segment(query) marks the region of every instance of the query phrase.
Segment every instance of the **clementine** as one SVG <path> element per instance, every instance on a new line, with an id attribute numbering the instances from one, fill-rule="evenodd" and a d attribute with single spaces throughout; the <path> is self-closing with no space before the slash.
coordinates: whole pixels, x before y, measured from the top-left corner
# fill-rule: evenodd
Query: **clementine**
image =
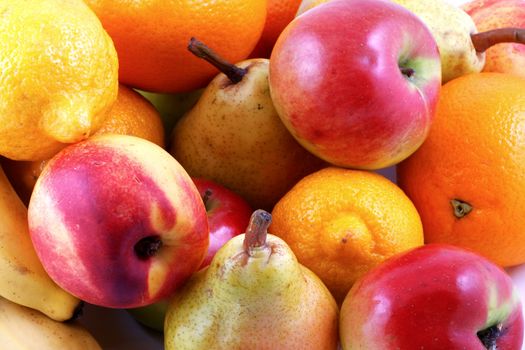
<path id="1" fill-rule="evenodd" d="M 119 78 L 122 83 L 143 90 L 157 92 L 183 92 L 203 87 L 219 72 L 208 63 L 192 55 L 187 49 L 190 38 L 195 37 L 206 43 L 229 61 L 236 62 L 243 60 L 250 54 L 259 39 L 265 24 L 267 0 L 180 0 L 176 1 L 154 0 L 86 0 L 85 2 L 92 8 L 113 40 L 119 57 Z"/>
<path id="2" fill-rule="evenodd" d="M 525 205 L 525 134 L 523 128 L 525 124 L 525 78 L 499 73 L 475 73 L 457 78 L 443 85 L 434 122 L 427 139 L 415 153 L 397 166 L 397 182 L 412 200 L 419 212 L 423 222 L 425 241 L 447 243 L 473 250 L 503 266 L 517 265 L 525 262 L 525 222 L 522 218 Z"/>
<path id="3" fill-rule="evenodd" d="M 423 244 L 423 234 L 421 221 L 415 207 L 401 189 L 388 179 L 374 172 L 328 167 L 304 177 L 287 193 L 281 198 L 272 211 L 272 222 L 269 232 L 280 237 L 286 241 L 296 255 L 299 262 L 314 272 L 326 285 L 337 300 L 341 303 L 355 281 L 371 269 L 393 255 Z"/>

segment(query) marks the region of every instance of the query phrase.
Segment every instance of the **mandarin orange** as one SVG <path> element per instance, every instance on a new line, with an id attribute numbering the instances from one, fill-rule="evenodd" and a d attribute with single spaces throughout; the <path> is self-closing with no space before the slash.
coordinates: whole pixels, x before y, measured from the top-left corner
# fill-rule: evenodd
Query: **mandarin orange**
<path id="1" fill-rule="evenodd" d="M 285 240 L 296 255 L 299 262 L 314 272 L 326 285 L 340 303 L 355 281 L 371 269 L 393 255 L 423 244 L 423 234 L 421 221 L 415 207 L 401 189 L 388 179 L 374 172 L 329 167 L 306 176 L 281 198 L 272 211 L 272 223 L 268 231 Z"/>

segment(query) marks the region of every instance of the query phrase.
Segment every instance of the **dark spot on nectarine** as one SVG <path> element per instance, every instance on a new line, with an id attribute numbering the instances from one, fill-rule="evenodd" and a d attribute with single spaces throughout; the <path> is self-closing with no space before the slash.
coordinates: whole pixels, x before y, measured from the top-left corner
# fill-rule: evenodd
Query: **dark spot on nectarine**
<path id="1" fill-rule="evenodd" d="M 135 253 L 139 259 L 144 260 L 148 259 L 153 256 L 156 255 L 162 246 L 162 241 L 158 235 L 150 236 L 145 237 L 140 240 L 135 244 L 134 249 Z"/>

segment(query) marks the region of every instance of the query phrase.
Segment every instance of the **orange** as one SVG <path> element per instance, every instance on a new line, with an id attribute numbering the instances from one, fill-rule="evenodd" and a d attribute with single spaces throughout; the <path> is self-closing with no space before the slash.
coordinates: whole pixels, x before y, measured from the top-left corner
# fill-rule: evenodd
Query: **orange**
<path id="1" fill-rule="evenodd" d="M 105 134 L 112 133 L 137 136 L 148 140 L 164 148 L 165 144 L 164 134 L 164 130 L 160 115 L 150 102 L 137 92 L 125 86 L 119 85 L 117 100 L 107 114 L 102 127 L 94 134 Z M 27 205 L 34 186 L 48 159 L 40 161 L 15 161 L 3 158 L 0 162 L 13 186 L 23 201 Z"/>
<path id="2" fill-rule="evenodd" d="M 78 142 L 88 137 L 101 126 L 106 112 L 116 99 L 118 87 L 118 57 L 112 42 L 97 17 L 82 0 L 42 0 L 29 3 L 24 1 L 0 0 L 1 19 L 0 24 L 0 155 L 17 160 L 39 160 L 48 158 L 69 143 Z"/>
<path id="3" fill-rule="evenodd" d="M 95 134 L 105 134 L 112 133 L 136 136 L 150 141 L 158 145 L 163 148 L 165 147 L 165 132 L 160 114 L 156 108 L 144 96 L 130 88 L 120 84 L 117 99 L 110 111 L 109 111 L 103 124 Z"/>
<path id="4" fill-rule="evenodd" d="M 443 85 L 434 121 L 427 139 L 415 153 L 397 166 L 397 177 L 399 185 L 413 201 L 422 218 L 426 242 L 438 242 L 451 244 L 476 251 L 500 265 L 509 266 L 525 263 L 525 221 L 522 216 L 525 204 L 525 78 L 499 73 L 475 73 L 457 78 Z"/>
<path id="5" fill-rule="evenodd" d="M 343 300 L 350 288 L 358 278 L 391 256 L 423 244 L 423 234 L 421 220 L 414 206 L 402 190 L 387 178 L 374 172 L 328 167 L 304 177 L 287 193 L 281 198 L 272 211 L 272 222 L 269 232 L 280 237 L 286 241 L 296 255 L 299 262 L 314 272 L 325 284 L 339 302 Z"/>
<path id="6" fill-rule="evenodd" d="M 253 57 L 269 58 L 274 45 L 280 34 L 287 25 L 293 20 L 301 2 L 301 0 L 268 0 L 267 15 L 263 31 L 257 44 L 250 56 Z"/>
<path id="7" fill-rule="evenodd" d="M 267 0 L 179 0 L 175 1 L 157 0 L 88 0 L 84 1 L 95 11 L 114 42 L 119 58 L 119 78 L 122 83 L 143 90 L 157 92 L 184 92 L 204 87 L 219 71 L 205 61 L 194 56 L 186 48 L 191 37 L 196 37 L 230 62 L 237 62 L 246 58 L 250 53 L 259 39 L 265 24 Z"/>

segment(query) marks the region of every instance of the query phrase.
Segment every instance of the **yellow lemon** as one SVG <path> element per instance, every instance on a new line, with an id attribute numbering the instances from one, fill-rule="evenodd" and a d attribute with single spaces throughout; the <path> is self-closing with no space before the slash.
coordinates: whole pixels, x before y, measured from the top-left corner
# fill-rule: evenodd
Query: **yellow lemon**
<path id="1" fill-rule="evenodd" d="M 69 143 L 77 142 L 88 137 L 102 125 L 106 111 L 116 99 L 118 88 L 118 59 L 113 43 L 94 13 L 82 0 L 0 0 L 0 155 L 17 160 L 36 160 L 48 158 Z"/>

